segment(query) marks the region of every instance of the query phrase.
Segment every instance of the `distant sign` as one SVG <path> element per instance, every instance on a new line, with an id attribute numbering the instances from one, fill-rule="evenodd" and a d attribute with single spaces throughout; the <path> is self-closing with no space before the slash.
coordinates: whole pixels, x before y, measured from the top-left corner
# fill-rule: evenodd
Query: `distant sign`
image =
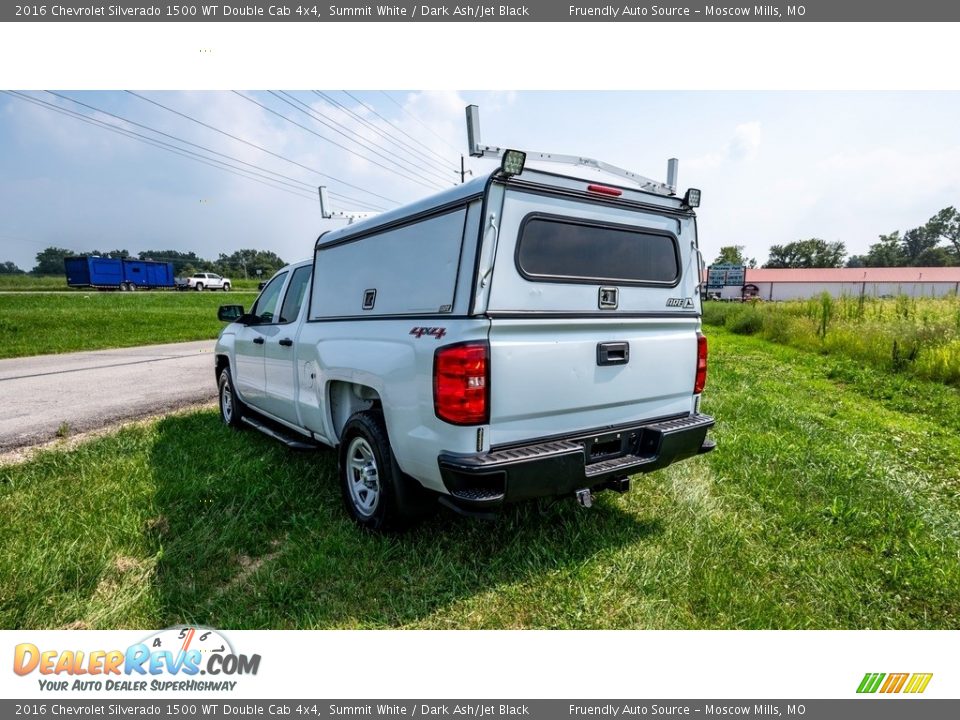
<path id="1" fill-rule="evenodd" d="M 718 289 L 727 286 L 735 286 L 740 287 L 744 285 L 745 281 L 745 266 L 730 264 L 716 264 L 708 267 L 707 287 L 713 289 Z"/>

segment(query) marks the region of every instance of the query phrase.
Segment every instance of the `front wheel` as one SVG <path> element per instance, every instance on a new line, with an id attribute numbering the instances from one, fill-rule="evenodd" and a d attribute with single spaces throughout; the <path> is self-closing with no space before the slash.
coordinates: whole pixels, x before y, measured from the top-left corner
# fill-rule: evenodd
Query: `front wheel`
<path id="1" fill-rule="evenodd" d="M 403 474 L 391 450 L 382 414 L 374 411 L 363 411 L 352 415 L 343 429 L 339 455 L 339 476 L 344 503 L 351 517 L 364 528 L 380 531 L 392 531 L 404 529 L 426 515 L 433 503 L 426 491 L 413 479 Z"/>
<path id="2" fill-rule="evenodd" d="M 204 287 L 202 283 L 197 283 L 195 287 L 196 291 L 203 291 Z"/>
<path id="3" fill-rule="evenodd" d="M 224 292 L 229 292 L 231 288 L 229 283 L 224 283 L 223 288 L 222 288 Z"/>
<path id="4" fill-rule="evenodd" d="M 230 427 L 237 428 L 242 426 L 242 419 L 245 409 L 243 404 L 236 395 L 233 385 L 232 378 L 229 368 L 224 368 L 220 374 L 218 383 L 219 405 L 220 415 L 223 422 Z"/>

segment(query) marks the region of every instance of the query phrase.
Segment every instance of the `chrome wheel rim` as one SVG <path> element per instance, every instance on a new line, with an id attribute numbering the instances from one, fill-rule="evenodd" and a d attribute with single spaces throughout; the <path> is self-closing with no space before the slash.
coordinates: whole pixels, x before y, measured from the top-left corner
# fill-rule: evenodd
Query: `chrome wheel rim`
<path id="1" fill-rule="evenodd" d="M 233 414 L 233 404 L 232 393 L 228 379 L 223 384 L 220 398 L 221 404 L 221 411 L 225 422 L 227 423 L 231 422 Z"/>
<path id="2" fill-rule="evenodd" d="M 355 437 L 349 444 L 346 457 L 347 482 L 352 503 L 358 514 L 363 517 L 370 517 L 375 512 L 378 505 L 381 491 L 377 463 L 372 447 L 364 437 Z"/>

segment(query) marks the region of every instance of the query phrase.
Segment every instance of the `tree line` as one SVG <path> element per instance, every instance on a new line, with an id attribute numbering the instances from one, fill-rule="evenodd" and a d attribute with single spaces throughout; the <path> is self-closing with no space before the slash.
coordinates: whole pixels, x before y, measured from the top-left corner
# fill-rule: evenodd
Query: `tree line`
<path id="1" fill-rule="evenodd" d="M 64 273 L 64 258 L 82 255 L 159 261 L 173 263 L 175 276 L 188 276 L 196 272 L 213 272 L 230 277 L 258 277 L 269 277 L 287 263 L 272 251 L 242 249 L 229 254 L 220 253 L 215 261 L 199 257 L 195 252 L 185 252 L 174 250 L 146 250 L 134 255 L 123 249 L 105 251 L 95 250 L 79 252 L 65 248 L 50 246 L 36 254 L 36 264 L 29 273 L 35 275 L 56 275 Z M 12 262 L 2 262 L 0 266 L 0 274 L 25 274 L 25 271 Z"/>
<path id="2" fill-rule="evenodd" d="M 767 268 L 909 267 L 927 267 L 960 266 L 960 211 L 951 206 L 940 211 L 923 225 L 903 232 L 899 230 L 879 237 L 879 241 L 871 245 L 865 254 L 848 256 L 845 244 L 839 240 L 831 242 L 820 238 L 805 239 L 770 247 L 768 261 L 761 266 Z M 745 245 L 723 246 L 713 264 L 735 264 L 754 268 L 758 266 L 756 260 L 745 256 Z"/>

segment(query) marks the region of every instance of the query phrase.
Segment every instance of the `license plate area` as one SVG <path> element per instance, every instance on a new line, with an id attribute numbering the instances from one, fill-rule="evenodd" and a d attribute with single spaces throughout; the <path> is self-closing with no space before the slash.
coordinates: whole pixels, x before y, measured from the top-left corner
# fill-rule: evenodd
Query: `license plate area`
<path id="1" fill-rule="evenodd" d="M 618 458 L 632 452 L 637 440 L 637 432 L 617 432 L 602 435 L 598 435 L 584 439 L 584 453 L 587 464 Z"/>

